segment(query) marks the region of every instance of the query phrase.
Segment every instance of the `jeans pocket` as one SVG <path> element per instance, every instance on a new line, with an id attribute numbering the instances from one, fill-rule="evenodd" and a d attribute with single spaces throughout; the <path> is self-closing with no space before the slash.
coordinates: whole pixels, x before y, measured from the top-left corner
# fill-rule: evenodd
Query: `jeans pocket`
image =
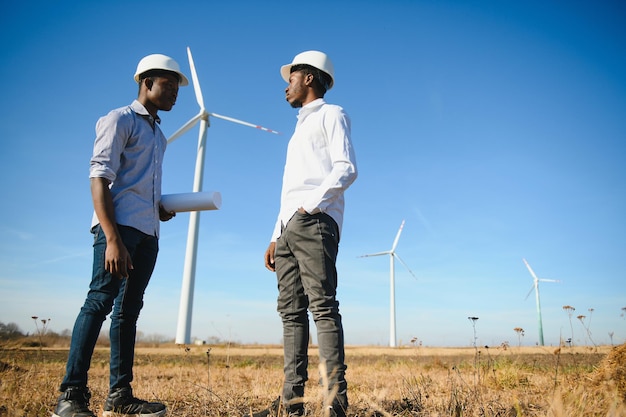
<path id="1" fill-rule="evenodd" d="M 93 235 L 93 239 L 94 239 L 93 243 L 94 247 L 99 237 L 102 232 L 102 228 L 101 228 L 100 224 L 98 224 L 93 227 L 92 227 L 90 231 Z"/>

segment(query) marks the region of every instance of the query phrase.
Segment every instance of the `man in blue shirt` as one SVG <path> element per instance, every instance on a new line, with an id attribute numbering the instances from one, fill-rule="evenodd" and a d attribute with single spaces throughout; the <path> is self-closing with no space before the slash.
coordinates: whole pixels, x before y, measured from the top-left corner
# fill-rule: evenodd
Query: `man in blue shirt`
<path id="1" fill-rule="evenodd" d="M 143 296 L 155 266 L 158 250 L 159 222 L 170 220 L 176 213 L 165 211 L 160 204 L 162 163 L 167 141 L 159 127 L 158 110 L 169 111 L 175 104 L 179 87 L 189 84 L 177 62 L 165 55 L 153 54 L 145 57 L 139 62 L 134 79 L 139 85 L 138 98 L 128 106 L 116 109 L 97 121 L 93 154 L 90 164 L 90 180 L 94 212 L 91 230 L 94 236 L 94 253 L 92 278 L 87 296 L 74 325 L 65 376 L 60 387 L 61 393 L 53 417 L 96 417 L 89 407 L 90 395 L 87 376 L 95 346 L 104 320 L 111 311 L 110 338 L 110 391 L 103 408 L 103 417 L 118 416 L 156 417 L 166 415 L 166 406 L 160 403 L 143 401 L 133 396 L 132 387 L 136 323 L 143 304 Z"/>

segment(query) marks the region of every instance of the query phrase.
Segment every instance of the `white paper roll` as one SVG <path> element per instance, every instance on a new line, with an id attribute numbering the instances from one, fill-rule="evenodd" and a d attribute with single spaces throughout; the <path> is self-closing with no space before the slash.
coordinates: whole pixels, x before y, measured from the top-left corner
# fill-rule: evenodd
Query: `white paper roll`
<path id="1" fill-rule="evenodd" d="M 193 211 L 218 210 L 221 205 L 221 194 L 218 192 L 190 192 L 192 193 L 169 194 L 161 196 L 161 204 L 166 211 L 183 212 Z"/>

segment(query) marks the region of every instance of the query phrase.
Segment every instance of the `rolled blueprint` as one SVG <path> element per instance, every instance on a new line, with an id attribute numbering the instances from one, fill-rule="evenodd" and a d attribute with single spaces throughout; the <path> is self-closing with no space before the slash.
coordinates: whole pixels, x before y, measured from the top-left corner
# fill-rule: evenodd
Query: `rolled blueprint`
<path id="1" fill-rule="evenodd" d="M 162 195 L 161 200 L 161 204 L 166 211 L 182 212 L 212 210 L 218 210 L 221 205 L 221 194 L 218 192 L 193 192 L 189 193 L 171 194 Z"/>

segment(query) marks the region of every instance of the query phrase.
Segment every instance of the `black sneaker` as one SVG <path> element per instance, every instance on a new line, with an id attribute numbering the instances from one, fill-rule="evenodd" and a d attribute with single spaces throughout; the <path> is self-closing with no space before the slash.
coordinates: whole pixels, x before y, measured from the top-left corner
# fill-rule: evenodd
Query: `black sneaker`
<path id="1" fill-rule="evenodd" d="M 330 417 L 346 417 L 346 414 L 344 408 L 339 405 L 335 405 L 333 406 L 329 406 L 328 408 L 328 412 L 326 415 Z"/>
<path id="2" fill-rule="evenodd" d="M 104 404 L 103 413 L 103 417 L 160 417 L 166 415 L 166 409 L 165 405 L 157 402 L 149 402 L 135 398 L 132 394 L 132 389 L 129 387 L 118 389 L 110 393 Z"/>
<path id="3" fill-rule="evenodd" d="M 304 417 L 305 415 L 305 411 L 303 407 L 302 407 L 291 410 L 287 410 L 287 417 Z"/>
<path id="4" fill-rule="evenodd" d="M 52 417 L 97 417 L 89 408 L 89 402 L 91 395 L 87 388 L 73 387 L 68 387 L 60 396 L 56 407 Z"/>

